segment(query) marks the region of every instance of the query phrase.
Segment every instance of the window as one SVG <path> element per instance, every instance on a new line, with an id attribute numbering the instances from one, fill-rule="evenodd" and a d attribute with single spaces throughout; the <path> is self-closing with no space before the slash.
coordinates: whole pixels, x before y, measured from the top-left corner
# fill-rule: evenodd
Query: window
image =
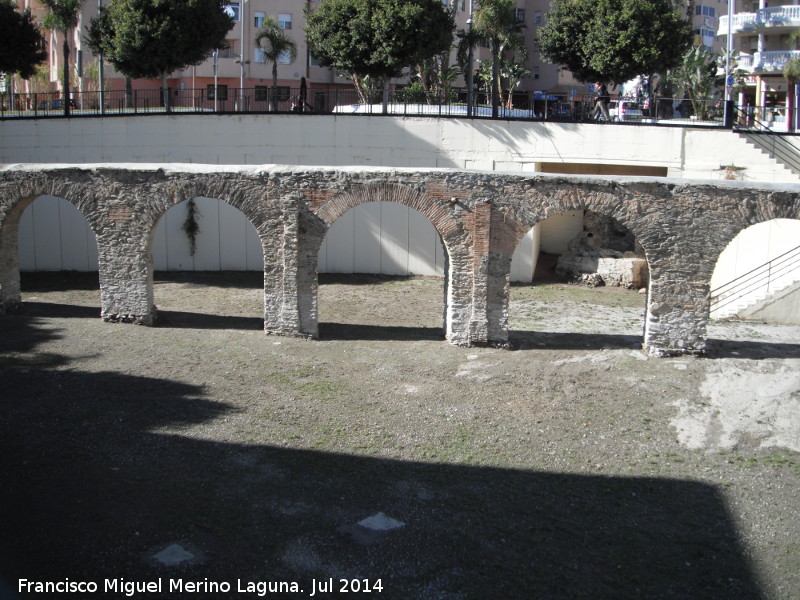
<path id="1" fill-rule="evenodd" d="M 702 6 L 698 5 L 696 8 L 696 16 L 703 16 L 714 17 L 716 16 L 716 12 L 714 7 Z"/>
<path id="2" fill-rule="evenodd" d="M 237 2 L 233 3 L 229 3 L 224 7 L 224 11 L 236 22 L 238 22 L 240 18 L 240 3 Z"/>
<path id="3" fill-rule="evenodd" d="M 516 18 L 517 22 L 524 22 L 525 20 L 525 9 L 521 8 L 517 8 L 516 11 Z"/>
<path id="4" fill-rule="evenodd" d="M 264 48 L 254 48 L 254 57 L 253 61 L 256 63 L 266 63 L 266 54 Z"/>
<path id="5" fill-rule="evenodd" d="M 265 17 L 266 17 L 265 13 L 261 12 L 258 12 L 254 13 L 254 27 L 259 28 L 260 28 L 264 25 Z"/>
<path id="6" fill-rule="evenodd" d="M 539 79 L 540 77 L 540 71 L 538 66 L 534 67 L 533 66 L 532 73 L 534 79 Z"/>
<path id="7" fill-rule="evenodd" d="M 228 97 L 228 85 L 217 85 L 218 95 L 218 100 L 223 101 L 227 101 Z M 214 97 L 215 86 L 212 84 L 207 84 L 207 99 L 213 101 Z"/>
<path id="8" fill-rule="evenodd" d="M 256 85 L 254 95 L 256 101 L 268 101 L 268 90 L 269 90 L 268 86 L 262 86 Z"/>
<path id="9" fill-rule="evenodd" d="M 535 11 L 534 18 L 534 23 L 539 24 L 541 23 L 542 19 L 542 15 L 541 11 Z"/>
<path id="10" fill-rule="evenodd" d="M 278 86 L 276 89 L 277 101 L 288 101 L 290 97 L 290 88 L 287 86 Z"/>
<path id="11" fill-rule="evenodd" d="M 309 66 L 313 66 L 317 67 L 320 66 L 318 59 L 311 54 L 309 56 Z"/>
<path id="12" fill-rule="evenodd" d="M 238 58 L 238 54 L 236 50 L 238 44 L 238 40 L 226 40 L 226 48 L 219 49 L 218 58 L 221 59 L 229 59 Z"/>
<path id="13" fill-rule="evenodd" d="M 292 14 L 278 14 L 278 24 L 281 29 L 285 29 L 287 30 L 292 29 Z"/>
<path id="14" fill-rule="evenodd" d="M 278 57 L 278 63 L 281 64 L 291 64 L 292 62 L 292 57 L 290 52 L 289 51 L 285 51 L 280 53 Z"/>

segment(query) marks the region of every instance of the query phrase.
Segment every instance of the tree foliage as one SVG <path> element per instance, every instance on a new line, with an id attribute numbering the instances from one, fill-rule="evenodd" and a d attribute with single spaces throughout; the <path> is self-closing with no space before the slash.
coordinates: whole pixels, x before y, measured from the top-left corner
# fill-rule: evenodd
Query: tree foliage
<path id="1" fill-rule="evenodd" d="M 32 18 L 29 9 L 22 12 L 15 10 L 15 5 L 9 0 L 0 0 L 0 72 L 11 74 L 17 74 L 24 79 L 28 79 L 35 74 L 37 65 L 43 62 L 47 57 L 44 40 L 38 27 Z"/>
<path id="2" fill-rule="evenodd" d="M 544 60 L 567 67 L 579 81 L 590 82 L 595 81 L 621 83 L 638 76 L 665 71 L 680 64 L 691 44 L 692 34 L 690 24 L 673 6 L 670 0 L 554 0 L 545 25 L 539 30 L 538 43 Z"/>
<path id="3" fill-rule="evenodd" d="M 482 0 L 474 14 L 475 27 L 478 37 L 488 44 L 492 54 L 492 116 L 497 118 L 500 99 L 502 62 L 507 50 L 515 50 L 521 52 L 525 59 L 525 47 L 521 32 L 525 25 L 516 18 L 516 0 Z"/>
<path id="4" fill-rule="evenodd" d="M 267 61 L 272 62 L 272 71 L 273 87 L 271 99 L 271 107 L 274 111 L 276 107 L 277 79 L 278 81 L 277 65 L 281 55 L 288 54 L 293 62 L 297 56 L 297 45 L 286 33 L 279 25 L 277 21 L 271 17 L 266 17 L 263 24 L 255 38 L 255 45 L 262 50 Z"/>
<path id="5" fill-rule="evenodd" d="M 704 46 L 693 47 L 684 55 L 682 63 L 670 71 L 669 75 L 677 87 L 690 99 L 694 113 L 704 119 L 708 118 L 711 102 L 719 92 L 721 86 L 724 82 L 724 76 L 719 75 L 718 62 L 721 56 Z"/>
<path id="6" fill-rule="evenodd" d="M 101 54 L 119 71 L 130 78 L 164 78 L 167 74 L 203 62 L 214 48 L 225 48 L 225 36 L 235 23 L 224 11 L 225 2 L 221 0 L 113 0 L 90 24 L 86 41 L 95 54 Z"/>
<path id="7" fill-rule="evenodd" d="M 61 33 L 63 37 L 62 52 L 63 57 L 62 78 L 63 106 L 65 117 L 70 114 L 70 95 L 69 58 L 70 54 L 69 39 L 71 33 L 77 27 L 82 6 L 85 0 L 40 0 L 50 11 L 44 21 L 44 26 L 48 29 Z"/>
<path id="8" fill-rule="evenodd" d="M 452 44 L 454 25 L 453 18 L 438 0 L 325 0 L 318 9 L 307 13 L 306 33 L 311 52 L 322 66 L 332 67 L 351 74 L 356 82 L 368 78 L 383 79 L 398 75 L 404 67 L 420 64 L 431 57 L 449 50 Z"/>

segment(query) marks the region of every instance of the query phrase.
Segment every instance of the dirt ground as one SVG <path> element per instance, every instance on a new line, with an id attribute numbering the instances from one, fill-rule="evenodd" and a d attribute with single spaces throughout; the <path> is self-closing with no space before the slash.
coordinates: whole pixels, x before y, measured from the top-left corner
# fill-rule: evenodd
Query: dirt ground
<path id="1" fill-rule="evenodd" d="M 435 279 L 400 279 L 359 276 L 323 277 L 320 289 L 320 341 L 263 335 L 262 275 L 257 273 L 200 273 L 157 276 L 155 295 L 161 321 L 153 328 L 102 323 L 96 274 L 23 274 L 23 307 L 0 319 L 1 574 L 11 597 L 282 598 L 501 599 L 656 598 L 800 599 L 800 327 L 745 323 L 711 324 L 709 357 L 654 359 L 641 352 L 644 297 L 634 291 L 552 283 L 511 288 L 512 349 L 453 347 L 441 338 L 443 282 Z M 97 584 L 97 593 L 48 594 L 19 586 L 21 581 Z M 135 585 L 158 585 L 161 591 L 135 592 Z"/>

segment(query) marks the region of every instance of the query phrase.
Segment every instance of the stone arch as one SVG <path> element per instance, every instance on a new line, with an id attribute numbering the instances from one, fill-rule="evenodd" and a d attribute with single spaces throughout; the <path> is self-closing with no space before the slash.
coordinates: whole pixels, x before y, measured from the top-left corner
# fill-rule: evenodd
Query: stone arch
<path id="1" fill-rule="evenodd" d="M 241 210 L 222 199 L 200 196 L 176 203 L 163 213 L 153 229 L 151 249 L 153 253 L 154 269 L 170 271 L 177 270 L 226 270 L 240 264 L 245 266 L 244 270 L 263 270 L 263 246 L 254 225 Z M 194 214 L 192 220 L 196 221 L 197 231 L 191 237 L 185 229 L 188 217 L 189 202 L 194 203 Z M 160 261 L 157 251 L 160 247 L 164 255 Z M 243 257 L 238 261 L 234 260 L 232 254 Z M 257 250 L 253 249 L 253 242 L 259 246 Z"/>
<path id="2" fill-rule="evenodd" d="M 96 236 L 101 226 L 97 216 L 97 192 L 90 181 L 75 181 L 69 176 L 52 176 L 40 174 L 5 182 L 0 187 L 0 313 L 17 306 L 21 300 L 19 254 L 19 227 L 22 216 L 27 208 L 40 196 L 52 196 L 67 202 L 78 210 Z"/>
<path id="3" fill-rule="evenodd" d="M 452 343 L 470 343 L 468 316 L 459 313 L 452 308 L 469 304 L 469 291 L 471 287 L 471 255 L 469 245 L 466 241 L 467 235 L 461 222 L 452 215 L 452 207 L 412 186 L 386 182 L 361 185 L 350 185 L 346 190 L 334 195 L 312 211 L 319 223 L 318 228 L 306 227 L 304 245 L 309 252 L 303 262 L 316 265 L 321 245 L 325 235 L 335 221 L 351 209 L 363 204 L 373 202 L 393 202 L 409 207 L 426 217 L 439 235 L 444 249 L 445 263 L 445 281 L 444 285 L 445 305 L 443 321 L 445 335 Z M 309 288 L 313 295 L 313 308 L 315 318 L 317 303 L 317 284 Z"/>
<path id="4" fill-rule="evenodd" d="M 154 269 L 153 252 L 155 237 L 159 224 L 164 220 L 169 212 L 184 203 L 201 198 L 215 200 L 234 209 L 243 215 L 249 225 L 254 229 L 259 239 L 262 263 L 266 266 L 268 253 L 275 254 L 274 248 L 277 243 L 274 230 L 275 217 L 280 211 L 267 193 L 266 188 L 260 179 L 228 173 L 200 173 L 193 176 L 181 175 L 167 178 L 165 185 L 154 188 L 149 199 L 151 208 L 145 220 L 147 229 L 146 244 L 144 248 L 146 275 L 144 280 L 145 292 L 149 306 L 153 306 L 154 299 L 153 284 L 153 273 Z M 267 306 L 267 293 L 265 289 L 264 296 L 265 307 L 264 311 L 266 324 Z M 156 317 L 154 312 L 151 321 Z"/>
<path id="5" fill-rule="evenodd" d="M 452 252 L 447 243 L 454 237 L 458 238 L 461 231 L 460 224 L 447 209 L 445 204 L 411 186 L 388 183 L 352 186 L 345 191 L 332 197 L 313 211 L 328 227 L 346 212 L 359 205 L 370 202 L 395 202 L 409 207 L 424 215 L 432 224 L 442 238 L 447 253 Z"/>

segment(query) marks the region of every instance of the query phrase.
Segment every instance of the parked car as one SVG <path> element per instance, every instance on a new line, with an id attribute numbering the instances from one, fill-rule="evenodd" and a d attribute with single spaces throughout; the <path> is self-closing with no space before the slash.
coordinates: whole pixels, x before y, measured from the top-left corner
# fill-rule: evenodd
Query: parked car
<path id="1" fill-rule="evenodd" d="M 548 115 L 551 119 L 555 119 L 565 121 L 572 119 L 572 105 L 568 102 L 553 102 L 548 108 Z"/>
<path id="2" fill-rule="evenodd" d="M 612 100 L 608 106 L 611 121 L 637 121 L 642 119 L 643 115 L 641 106 L 637 101 L 621 99 L 623 100 Z"/>
<path id="3" fill-rule="evenodd" d="M 58 99 L 44 100 L 40 101 L 38 107 L 39 110 L 63 110 L 62 98 L 56 98 Z M 70 99 L 70 108 L 76 108 L 74 100 Z"/>
<path id="4" fill-rule="evenodd" d="M 550 114 L 551 118 L 561 120 L 568 120 L 572 118 L 573 113 L 572 106 L 567 102 L 557 102 L 551 107 Z"/>

